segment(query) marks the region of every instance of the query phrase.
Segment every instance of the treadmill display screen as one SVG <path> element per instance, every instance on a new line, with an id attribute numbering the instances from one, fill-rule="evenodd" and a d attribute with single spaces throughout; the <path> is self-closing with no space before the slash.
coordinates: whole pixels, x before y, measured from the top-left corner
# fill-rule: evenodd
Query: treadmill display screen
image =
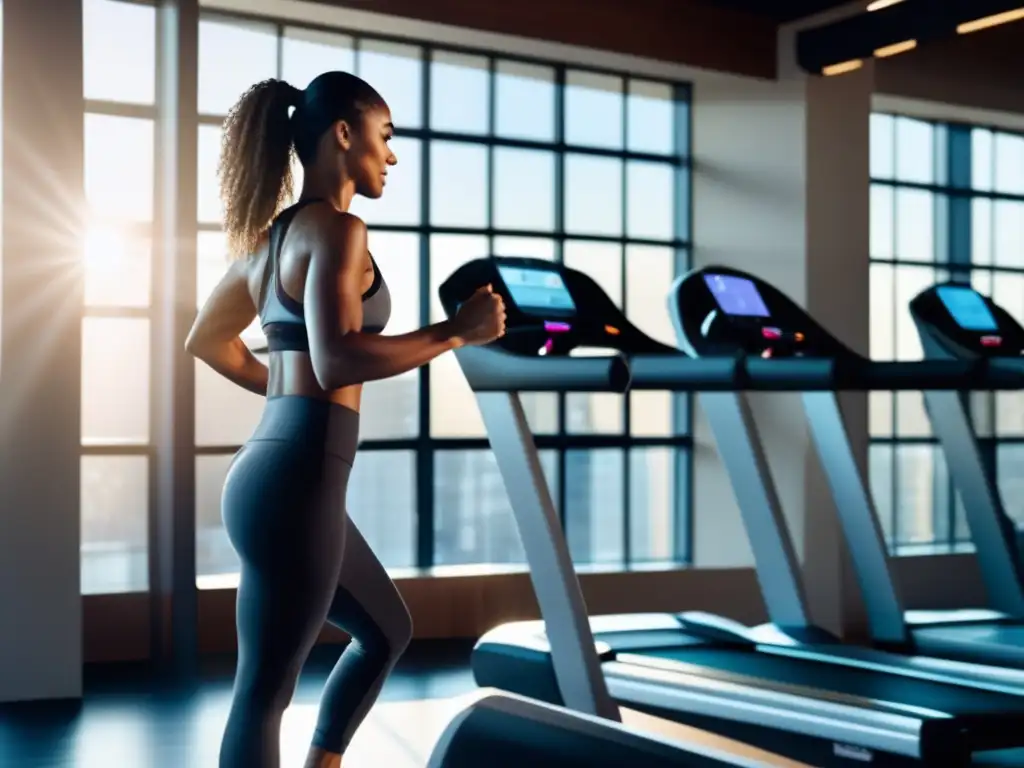
<path id="1" fill-rule="evenodd" d="M 513 301 L 523 310 L 545 311 L 553 310 L 563 313 L 575 312 L 575 304 L 560 274 L 556 271 L 525 267 L 499 266 L 498 271 L 506 285 Z"/>
<path id="2" fill-rule="evenodd" d="M 737 276 L 716 274 L 706 274 L 703 279 L 723 312 L 730 315 L 753 317 L 769 317 L 769 312 L 755 284 L 749 279 Z"/>
<path id="3" fill-rule="evenodd" d="M 970 287 L 948 286 L 940 286 L 937 290 L 938 296 L 954 320 L 961 328 L 971 331 L 998 331 L 998 324 L 981 295 Z"/>

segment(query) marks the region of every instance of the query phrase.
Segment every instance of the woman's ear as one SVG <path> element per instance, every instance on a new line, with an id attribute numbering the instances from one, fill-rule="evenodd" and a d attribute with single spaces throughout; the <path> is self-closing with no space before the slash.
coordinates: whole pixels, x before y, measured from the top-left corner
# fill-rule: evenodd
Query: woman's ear
<path id="1" fill-rule="evenodd" d="M 353 139 L 351 127 L 346 120 L 339 120 L 334 127 L 335 139 L 340 149 L 346 151 L 351 148 Z"/>

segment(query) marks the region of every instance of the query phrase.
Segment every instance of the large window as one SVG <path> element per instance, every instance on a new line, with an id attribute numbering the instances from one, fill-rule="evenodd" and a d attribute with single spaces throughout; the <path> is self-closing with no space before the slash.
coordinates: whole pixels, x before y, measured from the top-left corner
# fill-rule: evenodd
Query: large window
<path id="1" fill-rule="evenodd" d="M 917 293 L 937 281 L 954 279 L 973 285 L 1024 322 L 1024 136 L 978 126 L 924 121 L 896 115 L 874 114 L 871 123 L 871 354 L 878 359 L 920 359 L 922 351 L 907 305 Z M 920 392 L 872 394 L 870 405 L 870 475 L 875 498 L 891 548 L 897 552 L 965 547 L 970 539 L 959 496 L 954 492 L 944 457 L 933 436 Z M 1016 393 L 977 393 L 972 396 L 972 416 L 986 454 L 997 477 L 1008 512 L 1019 525 L 1024 521 L 1024 396 Z"/>
<path id="2" fill-rule="evenodd" d="M 81 459 L 82 591 L 87 594 L 146 590 L 148 586 L 147 527 L 150 493 L 151 439 L 150 435 L 152 264 L 154 205 L 154 144 L 156 109 L 156 11 L 152 6 L 109 0 L 84 0 L 85 187 L 88 209 L 84 242 L 85 314 L 83 318 Z"/>
<path id="3" fill-rule="evenodd" d="M 216 174 L 221 125 L 228 110 L 249 84 L 276 76 L 302 87 L 325 69 L 348 69 L 367 79 L 387 98 L 399 129 L 393 145 L 400 161 L 382 201 L 357 200 L 352 209 L 371 225 L 371 247 L 395 298 L 389 333 L 399 333 L 441 319 L 436 287 L 460 263 L 490 252 L 560 260 L 593 276 L 641 329 L 671 344 L 674 338 L 665 307 L 664 288 L 689 262 L 689 93 L 686 85 L 539 61 L 219 15 L 204 15 L 200 29 L 199 80 L 197 294 L 201 305 L 227 267 Z M 153 497 L 153 359 L 153 308 L 161 286 L 153 280 L 154 207 L 160 183 L 155 154 L 157 103 L 157 8 L 143 0 L 85 0 L 85 175 L 89 222 L 83 245 L 87 302 L 83 319 L 82 442 L 82 589 L 85 594 L 148 590 L 148 519 Z M 350 486 L 349 511 L 386 565 L 393 568 L 469 564 L 521 564 L 523 552 L 479 413 L 453 356 L 447 355 L 418 371 L 365 387 L 361 451 Z M 689 400 L 666 393 L 634 393 L 628 396 L 534 394 L 523 399 L 577 563 L 618 566 L 689 559 Z M 227 466 L 258 420 L 263 403 L 197 363 L 195 370 L 197 568 L 201 586 L 237 572 L 238 564 L 220 522 L 219 497 Z M 254 347 L 264 343 L 256 322 L 243 336 Z"/>
<path id="4" fill-rule="evenodd" d="M 302 88 L 321 71 L 344 68 L 370 81 L 389 102 L 397 128 L 393 146 L 399 160 L 383 200 L 357 199 L 352 209 L 371 225 L 370 246 L 395 297 L 389 333 L 400 333 L 443 318 L 436 288 L 461 263 L 488 253 L 556 259 L 592 275 L 640 328 L 668 343 L 675 341 L 665 305 L 665 288 L 689 261 L 689 91 L 683 85 L 538 61 L 373 38 L 364 35 L 205 15 L 200 30 L 199 77 L 198 301 L 202 304 L 226 266 L 215 170 L 223 116 L 252 82 L 279 76 Z M 447 354 L 421 370 L 365 386 L 361 445 L 349 491 L 349 513 L 386 565 L 393 568 L 469 564 L 519 564 L 525 560 L 503 484 L 485 437 L 479 411 L 453 356 Z M 523 399 L 577 563 L 615 565 L 684 560 L 688 557 L 688 398 L 662 393 L 562 396 L 540 393 Z M 199 364 L 196 368 L 197 562 L 201 585 L 237 572 L 238 564 L 220 521 L 219 495 L 230 457 L 254 427 L 263 404 Z M 263 341 L 255 323 L 245 336 L 254 347 Z"/>

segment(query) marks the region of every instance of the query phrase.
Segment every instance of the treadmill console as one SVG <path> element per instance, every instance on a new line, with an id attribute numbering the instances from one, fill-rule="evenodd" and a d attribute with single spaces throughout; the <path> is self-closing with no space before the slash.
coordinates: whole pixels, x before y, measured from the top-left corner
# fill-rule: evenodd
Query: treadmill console
<path id="1" fill-rule="evenodd" d="M 481 286 L 489 284 L 505 301 L 507 313 L 506 335 L 491 345 L 519 355 L 532 356 L 569 356 L 575 349 L 596 348 L 631 354 L 678 354 L 677 350 L 658 343 L 637 329 L 592 278 L 562 264 L 537 258 L 492 256 L 473 260 L 462 265 L 440 286 L 439 297 L 447 315 L 451 317 L 461 304 Z"/>
<path id="2" fill-rule="evenodd" d="M 840 356 L 844 353 L 843 346 L 793 301 L 765 281 L 742 271 L 725 267 L 706 267 L 689 273 L 679 279 L 670 294 L 670 310 L 680 338 L 684 340 L 687 352 L 697 357 L 748 355 L 768 358 Z"/>
<path id="3" fill-rule="evenodd" d="M 968 285 L 948 282 L 930 287 L 919 294 L 911 301 L 909 308 L 921 339 L 926 358 L 980 359 L 985 358 L 1019 357 L 1024 349 L 1024 328 L 1004 309 Z"/>

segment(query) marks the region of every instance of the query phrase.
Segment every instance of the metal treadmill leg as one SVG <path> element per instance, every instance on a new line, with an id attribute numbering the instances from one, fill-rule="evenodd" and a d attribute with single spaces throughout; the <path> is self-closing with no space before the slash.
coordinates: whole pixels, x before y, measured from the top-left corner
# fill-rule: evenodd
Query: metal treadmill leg
<path id="1" fill-rule="evenodd" d="M 788 628 L 808 628 L 810 622 L 800 566 L 789 530 L 767 462 L 746 394 L 738 392 L 705 392 L 700 395 L 701 406 L 713 434 L 719 455 L 727 472 L 741 513 L 755 561 L 755 567 L 770 620 L 773 624 Z"/>
<path id="2" fill-rule="evenodd" d="M 1016 618 L 1024 618 L 1024 588 L 1016 542 L 1001 522 L 1005 514 L 998 490 L 991 483 L 963 400 L 956 391 L 924 391 L 929 419 L 945 453 L 948 470 L 963 501 L 966 517 L 978 556 L 978 562 L 991 607 Z"/>
<path id="3" fill-rule="evenodd" d="M 566 706 L 577 711 L 620 722 L 619 710 L 608 691 L 595 645 L 584 600 L 559 517 L 555 509 L 518 392 L 476 392 L 477 398 L 489 440 L 505 485 L 528 561 L 530 574 L 545 625 L 556 678 Z"/>
<path id="4" fill-rule="evenodd" d="M 896 645 L 904 645 L 909 641 L 903 606 L 898 594 L 881 527 L 869 490 L 856 460 L 835 392 L 804 392 L 802 399 L 807 424 L 820 462 L 826 474 L 843 532 L 856 572 L 862 597 L 866 606 L 871 633 L 875 640 Z"/>

